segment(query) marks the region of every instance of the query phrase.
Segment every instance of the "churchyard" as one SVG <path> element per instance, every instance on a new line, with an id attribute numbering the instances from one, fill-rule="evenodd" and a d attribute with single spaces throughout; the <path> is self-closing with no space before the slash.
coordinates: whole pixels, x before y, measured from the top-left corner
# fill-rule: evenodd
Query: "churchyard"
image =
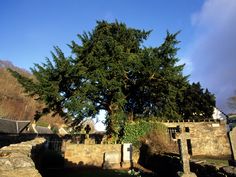
<path id="1" fill-rule="evenodd" d="M 193 176 L 202 177 L 207 174 L 214 175 L 232 174 L 232 166 L 226 168 L 228 161 L 233 160 L 231 156 L 232 154 L 231 150 L 232 146 L 229 142 L 226 132 L 225 122 L 212 120 L 214 121 L 188 122 L 169 121 L 161 123 L 169 127 L 167 133 L 171 139 L 170 140 L 175 142 L 180 152 L 179 154 L 150 154 L 151 143 L 147 142 L 140 147 L 139 153 L 134 152 L 136 147 L 129 143 L 113 144 L 115 143 L 108 143 L 100 136 L 88 133 L 75 136 L 56 137 L 51 135 L 45 136 L 39 140 L 35 139 L 36 140 L 26 141 L 19 144 L 11 144 L 0 149 L 0 160 L 1 166 L 0 171 L 3 177 L 17 173 L 23 177 L 25 172 L 44 177 L 68 177 L 81 176 L 85 177 L 90 176 L 118 176 L 122 177 L 135 176 L 174 176 L 172 174 L 192 177 Z M 206 147 L 199 148 L 202 143 Z M 234 136 L 234 131 L 232 131 L 230 136 Z M 32 160 L 26 155 L 29 153 Z"/>

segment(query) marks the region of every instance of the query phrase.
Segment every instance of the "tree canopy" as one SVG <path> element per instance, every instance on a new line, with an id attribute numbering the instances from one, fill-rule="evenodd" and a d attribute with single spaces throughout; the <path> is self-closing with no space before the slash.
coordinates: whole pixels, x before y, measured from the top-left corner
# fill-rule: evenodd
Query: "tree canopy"
<path id="1" fill-rule="evenodd" d="M 206 89 L 204 90 L 201 86 L 199 82 L 197 83 L 193 83 L 186 88 L 183 93 L 183 99 L 179 104 L 180 112 L 184 119 L 194 119 L 196 118 L 201 119 L 212 118 L 213 111 L 215 106 L 215 99 L 214 95 L 209 92 L 208 89 Z"/>
<path id="2" fill-rule="evenodd" d="M 45 63 L 41 64 L 36 64 L 31 70 L 36 79 L 29 79 L 12 70 L 11 71 L 25 89 L 26 92 L 45 103 L 47 107 L 40 114 L 51 112 L 59 114 L 67 119 L 73 119 L 75 124 L 78 123 L 86 117 L 94 117 L 101 110 L 106 110 L 107 114 L 106 121 L 108 133 L 118 137 L 119 132 L 125 121 L 140 118 L 156 117 L 170 119 L 175 119 L 188 118 L 186 115 L 193 117 L 195 112 L 199 112 L 195 110 L 199 108 L 205 117 L 210 115 L 204 111 L 213 112 L 214 98 L 208 91 L 204 92 L 198 84 L 197 91 L 195 94 L 195 85 L 190 85 L 188 81 L 188 77 L 183 75 L 184 65 L 178 65 L 177 49 L 176 45 L 180 42 L 176 38 L 178 33 L 172 34 L 167 32 L 164 42 L 159 47 L 144 47 L 143 43 L 148 37 L 151 32 L 127 27 L 124 23 L 115 22 L 111 23 L 104 21 L 99 21 L 94 29 L 90 32 L 84 33 L 78 36 L 80 43 L 72 41 L 70 45 L 72 55 L 67 58 L 58 47 L 55 47 L 55 52 L 51 52 L 52 60 L 47 58 Z M 189 102 L 196 102 L 197 100 L 198 104 L 193 104 L 194 109 L 187 109 Z M 206 108 L 211 110 L 206 110 L 202 108 L 206 104 L 210 104 Z M 191 94 L 192 99 L 188 100 L 188 94 Z"/>

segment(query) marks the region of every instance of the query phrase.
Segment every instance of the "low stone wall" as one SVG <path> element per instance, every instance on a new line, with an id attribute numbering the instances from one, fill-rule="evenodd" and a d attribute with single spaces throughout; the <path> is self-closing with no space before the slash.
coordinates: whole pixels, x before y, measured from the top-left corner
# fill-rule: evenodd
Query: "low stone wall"
<path id="1" fill-rule="evenodd" d="M 65 164 L 68 167 L 72 167 L 83 166 L 102 167 L 104 160 L 104 154 L 108 152 L 115 152 L 121 155 L 122 153 L 122 145 L 120 144 L 73 144 L 69 142 L 64 142 L 63 147 L 64 152 Z"/>
<path id="2" fill-rule="evenodd" d="M 41 147 L 45 141 L 45 139 L 43 138 L 36 138 L 36 139 L 29 141 L 23 142 L 18 144 L 14 144 L 0 148 L 0 176 L 3 177 L 41 177 L 40 173 L 38 171 L 35 167 L 35 165 L 32 159 L 30 158 L 33 156 L 32 152 Z"/>
<path id="3" fill-rule="evenodd" d="M 6 134 L 0 133 L 0 148 L 5 146 L 9 146 L 11 144 L 16 144 L 22 142 L 29 141 L 35 139 L 37 136 L 37 134 L 22 134 L 24 133 L 20 134 Z"/>

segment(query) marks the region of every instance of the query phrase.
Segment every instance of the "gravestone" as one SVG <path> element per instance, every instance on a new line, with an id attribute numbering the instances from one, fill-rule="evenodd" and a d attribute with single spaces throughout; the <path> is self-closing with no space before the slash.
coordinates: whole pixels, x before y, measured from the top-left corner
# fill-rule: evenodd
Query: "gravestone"
<path id="1" fill-rule="evenodd" d="M 234 165 L 236 165 L 236 140 L 235 142 L 236 138 L 236 128 L 233 128 L 229 133 L 230 140 L 231 144 L 232 153 L 234 162 Z"/>
<path id="2" fill-rule="evenodd" d="M 111 152 L 106 152 L 104 153 L 104 157 L 103 168 L 106 169 L 117 169 L 121 167 L 121 156 L 120 152 L 117 152 L 113 151 Z"/>
<path id="3" fill-rule="evenodd" d="M 196 174 L 191 172 L 190 169 L 190 157 L 188 153 L 187 139 L 189 139 L 189 128 L 182 126 L 178 126 L 177 129 L 177 136 L 179 148 L 180 153 L 183 166 L 183 172 L 178 172 L 179 176 L 184 177 L 197 177 Z M 187 129 L 188 131 L 188 132 L 186 131 Z"/>
<path id="4" fill-rule="evenodd" d="M 132 167 L 133 163 L 132 162 L 132 144 L 130 143 L 124 143 L 122 147 L 122 152 L 123 156 L 122 157 L 122 167 L 124 168 L 128 168 Z"/>
<path id="5" fill-rule="evenodd" d="M 84 144 L 95 144 L 95 139 L 91 139 L 89 136 L 90 130 L 91 132 L 91 128 L 88 124 L 85 128 L 85 133 L 86 131 L 85 137 Z"/>

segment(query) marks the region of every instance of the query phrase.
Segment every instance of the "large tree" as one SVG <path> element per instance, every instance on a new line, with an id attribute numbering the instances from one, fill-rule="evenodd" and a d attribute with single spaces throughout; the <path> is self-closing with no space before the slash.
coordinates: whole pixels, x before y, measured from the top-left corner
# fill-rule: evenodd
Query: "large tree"
<path id="1" fill-rule="evenodd" d="M 176 101 L 181 91 L 185 89 L 187 85 L 187 77 L 182 75 L 182 71 L 185 65 L 177 65 L 179 60 L 176 56 L 177 51 L 176 44 L 178 44 L 176 37 L 178 33 L 174 34 L 167 33 L 167 35 L 163 43 L 159 47 L 151 48 L 144 48 L 141 55 L 140 60 L 141 64 L 141 68 L 137 70 L 134 76 L 135 80 L 131 85 L 130 83 L 131 89 L 128 90 L 128 103 L 125 105 L 128 106 L 128 112 L 132 113 L 132 115 L 139 115 L 142 117 L 148 117 L 153 116 L 170 119 L 175 119 L 180 118 L 178 111 L 178 106 Z"/>
<path id="2" fill-rule="evenodd" d="M 72 118 L 76 124 L 86 117 L 94 116 L 101 110 L 106 110 L 107 114 L 106 120 L 108 133 L 117 136 L 122 126 L 127 119 L 133 119 L 139 117 L 157 117 L 173 119 L 181 118 L 181 114 L 178 102 L 183 100 L 183 91 L 187 88 L 188 84 L 187 77 L 182 74 L 184 65 L 177 65 L 179 59 L 176 57 L 178 41 L 176 39 L 177 33 L 173 34 L 167 33 L 163 43 L 158 47 L 142 47 L 143 43 L 151 32 L 132 28 L 128 28 L 125 24 L 116 22 L 114 23 L 109 23 L 105 21 L 99 21 L 93 31 L 79 35 L 78 36 L 81 42 L 79 44 L 74 41 L 69 45 L 72 51 L 72 57 L 65 57 L 62 51 L 57 46 L 52 54 L 52 62 L 48 58 L 45 63 L 41 65 L 37 64 L 31 69 L 36 79 L 28 79 L 16 72 L 11 71 L 13 74 L 24 87 L 26 92 L 40 100 L 44 101 L 47 106 L 40 114 L 51 112 L 57 113 L 67 118 Z"/>
<path id="3" fill-rule="evenodd" d="M 179 111 L 181 115 L 184 119 L 203 119 L 212 118 L 213 113 L 215 105 L 215 96 L 208 91 L 208 89 L 204 89 L 202 88 L 200 83 L 199 82 L 197 83 L 192 83 L 191 85 L 189 84 L 187 88 L 183 91 L 183 97 L 181 101 L 179 101 Z"/>

